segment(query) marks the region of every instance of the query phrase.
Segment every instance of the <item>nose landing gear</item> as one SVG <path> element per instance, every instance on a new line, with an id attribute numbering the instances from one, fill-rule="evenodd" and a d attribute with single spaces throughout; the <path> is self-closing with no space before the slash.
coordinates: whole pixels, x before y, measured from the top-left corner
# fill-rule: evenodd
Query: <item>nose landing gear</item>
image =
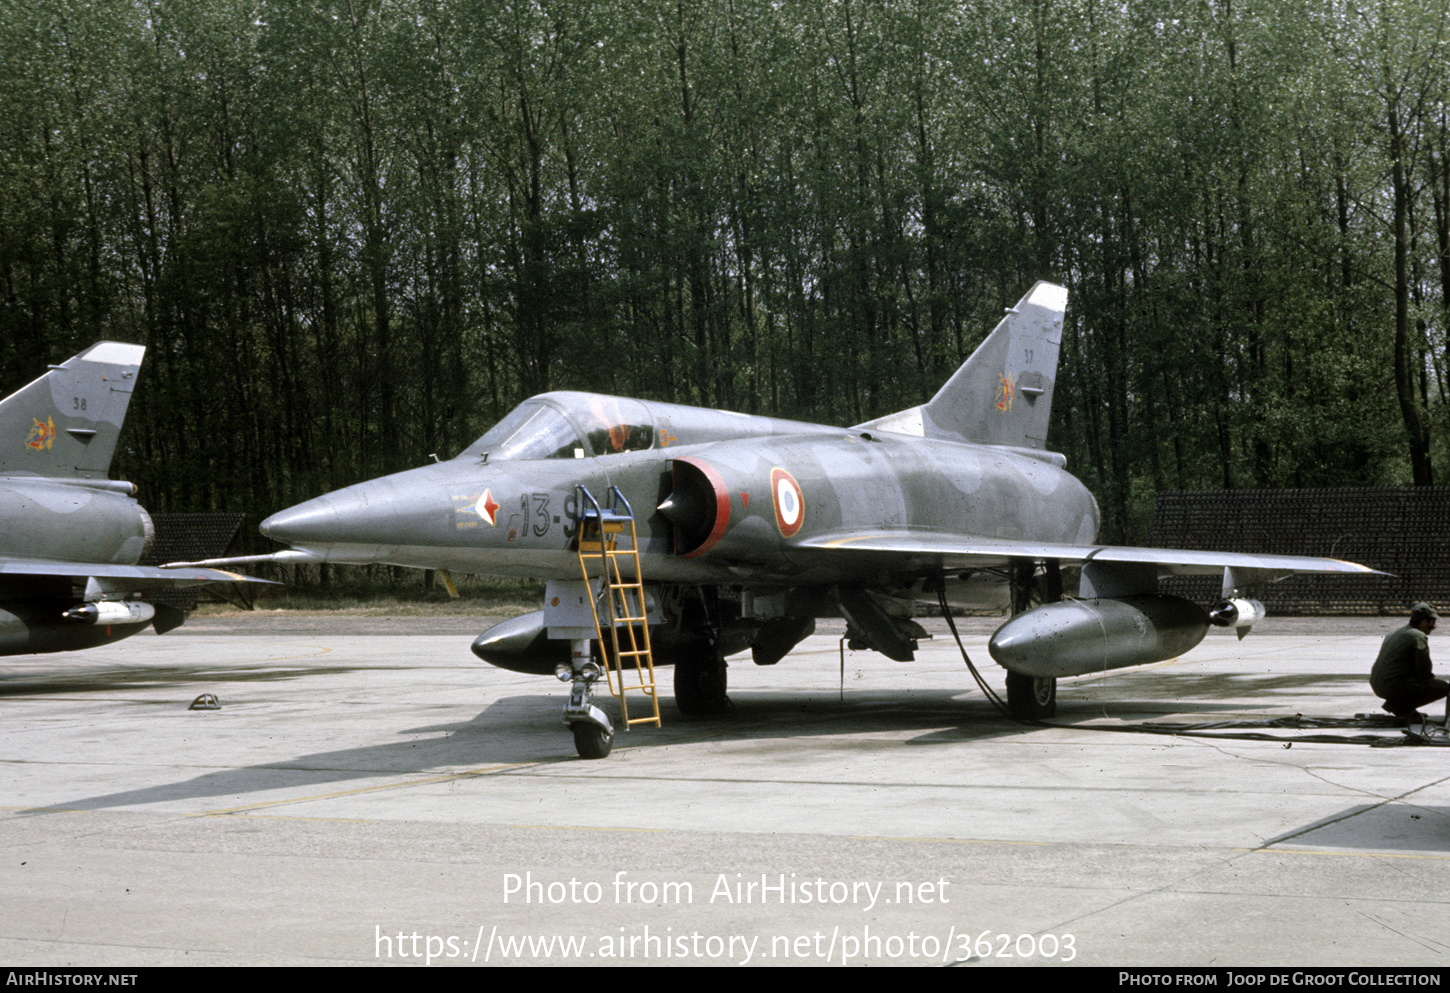
<path id="1" fill-rule="evenodd" d="M 564 708 L 564 721 L 572 730 L 578 755 L 586 759 L 602 759 L 610 754 L 614 737 L 614 729 L 607 715 L 592 703 L 593 685 L 605 675 L 599 664 L 589 659 L 589 644 L 587 640 L 575 641 L 570 665 L 559 665 L 556 676 L 562 681 L 571 683 L 570 697 Z"/>

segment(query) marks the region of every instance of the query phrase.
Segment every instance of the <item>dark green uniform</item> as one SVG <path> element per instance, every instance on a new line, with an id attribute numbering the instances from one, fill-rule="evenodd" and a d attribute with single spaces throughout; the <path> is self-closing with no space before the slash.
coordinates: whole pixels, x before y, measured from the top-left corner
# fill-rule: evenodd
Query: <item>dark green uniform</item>
<path id="1" fill-rule="evenodd" d="M 1445 697 L 1450 686 L 1446 681 L 1433 678 L 1427 635 L 1419 628 L 1407 626 L 1393 632 L 1385 638 L 1371 672 L 1370 681 L 1372 690 L 1385 701 L 1384 709 L 1399 716 L 1410 716 L 1421 706 Z"/>

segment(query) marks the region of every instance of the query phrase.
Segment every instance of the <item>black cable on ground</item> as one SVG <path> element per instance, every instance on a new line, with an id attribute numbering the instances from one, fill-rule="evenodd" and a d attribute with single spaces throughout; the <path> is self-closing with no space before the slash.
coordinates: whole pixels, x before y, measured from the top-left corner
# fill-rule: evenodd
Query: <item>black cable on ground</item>
<path id="1" fill-rule="evenodd" d="M 1427 746 L 1450 747 L 1450 731 L 1426 723 L 1417 733 L 1410 727 L 1401 727 L 1401 736 L 1371 735 L 1338 735 L 1318 734 L 1289 737 L 1251 732 L 1227 733 L 1207 733 L 1216 730 L 1257 727 L 1291 729 L 1296 728 L 1369 727 L 1394 718 L 1305 718 L 1300 716 L 1252 721 L 1231 721 L 1184 724 L 1145 723 L 1106 727 L 1076 724 L 1063 724 L 1019 717 L 1011 713 L 1010 708 L 986 682 L 971 660 L 963 644 L 946 601 L 944 590 L 938 590 L 938 597 L 941 609 L 965 663 L 977 685 L 999 713 L 1013 721 L 1028 726 L 1121 733 L 1136 733 L 1229 740 L 1271 741 L 1289 744 L 1300 743 L 1321 743 L 1366 745 L 1370 747 Z"/>
<path id="2" fill-rule="evenodd" d="M 1034 723 L 1018 718 L 1010 712 L 1010 708 L 986 682 L 973 664 L 965 650 L 946 601 L 944 587 L 938 590 L 938 596 L 941 609 L 963 658 L 973 678 L 986 697 L 1002 715 L 1021 723 Z"/>

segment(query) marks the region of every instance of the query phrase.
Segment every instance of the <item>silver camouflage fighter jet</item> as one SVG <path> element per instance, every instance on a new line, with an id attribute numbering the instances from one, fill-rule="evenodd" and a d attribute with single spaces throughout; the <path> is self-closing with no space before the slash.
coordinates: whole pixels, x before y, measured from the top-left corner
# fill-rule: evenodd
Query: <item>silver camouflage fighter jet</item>
<path id="1" fill-rule="evenodd" d="M 686 714 L 715 714 L 727 706 L 725 657 L 748 648 L 756 665 L 774 665 L 814 630 L 817 617 L 844 617 L 853 643 L 908 661 L 925 632 L 911 619 L 924 603 L 1011 607 L 1014 614 L 990 639 L 991 656 L 1007 670 L 1008 702 L 1016 715 L 1035 719 L 1055 712 L 1056 678 L 1161 661 L 1194 648 L 1212 623 L 1245 629 L 1263 614 L 1250 589 L 1296 572 L 1365 573 L 1366 567 L 1330 559 L 1095 545 L 1100 513 L 1092 494 L 1064 468 L 1064 456 L 1044 450 L 1068 291 L 1042 281 L 1029 291 L 928 404 L 846 428 L 577 392 L 555 392 L 529 398 L 456 458 L 342 489 L 276 514 L 261 524 L 262 533 L 294 547 L 271 557 L 276 561 L 390 564 L 439 570 L 548 579 L 544 609 L 494 626 L 473 643 L 476 655 L 507 670 L 554 675 L 572 685 L 565 717 L 585 758 L 609 753 L 614 724 L 591 700 L 593 682 L 603 677 L 620 700 L 624 724 L 659 723 L 653 667 L 673 664 L 675 704 Z M 1157 591 L 1160 575 L 1221 574 L 1225 599 L 1211 610 Z M 1063 570 L 1078 572 L 1078 597 L 1063 599 Z"/>
<path id="2" fill-rule="evenodd" d="M 150 517 L 134 498 L 134 484 L 108 479 L 109 468 L 145 350 L 137 345 L 102 341 L 56 367 L 0 403 L 0 655 L 71 651 L 119 640 L 153 625 L 159 634 L 177 627 L 186 618 L 183 610 L 145 601 L 148 592 L 215 582 L 258 581 L 248 577 L 206 568 L 166 570 L 138 565 L 155 534 Z"/>

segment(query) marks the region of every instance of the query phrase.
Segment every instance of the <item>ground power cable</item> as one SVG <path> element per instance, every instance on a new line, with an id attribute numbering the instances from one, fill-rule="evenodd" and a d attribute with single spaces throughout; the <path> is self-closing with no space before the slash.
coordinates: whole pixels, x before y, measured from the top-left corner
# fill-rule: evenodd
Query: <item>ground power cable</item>
<path id="1" fill-rule="evenodd" d="M 966 665 L 979 688 L 998 712 L 1012 721 L 1027 726 L 1120 733 L 1135 733 L 1220 740 L 1272 741 L 1290 745 L 1297 743 L 1323 743 L 1365 745 L 1372 747 L 1392 747 L 1412 745 L 1450 746 L 1450 737 L 1445 728 L 1433 729 L 1427 720 L 1419 732 L 1404 727 L 1399 737 L 1372 734 L 1354 735 L 1314 734 L 1290 737 L 1245 731 L 1233 733 L 1209 733 L 1215 730 L 1257 727 L 1291 729 L 1297 728 L 1364 727 L 1363 720 L 1338 718 L 1305 718 L 1300 715 L 1256 721 L 1226 721 L 1189 724 L 1165 724 L 1145 723 L 1106 727 L 1076 724 L 1064 724 L 1017 716 L 985 680 L 967 654 L 942 590 L 938 590 L 938 599 L 945 619 Z"/>

